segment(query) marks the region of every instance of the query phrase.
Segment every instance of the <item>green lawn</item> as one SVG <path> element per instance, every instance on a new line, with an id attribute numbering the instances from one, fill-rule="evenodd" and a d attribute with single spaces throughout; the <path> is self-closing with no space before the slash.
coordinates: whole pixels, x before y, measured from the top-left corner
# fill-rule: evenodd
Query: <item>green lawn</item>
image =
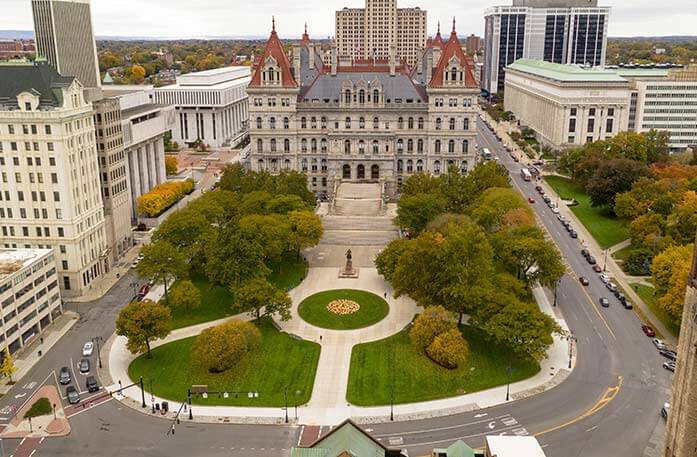
<path id="1" fill-rule="evenodd" d="M 631 285 L 657 318 L 665 325 L 672 335 L 676 337 L 679 335 L 680 325 L 672 321 L 669 315 L 656 304 L 654 294 L 654 287 L 636 283 L 631 284 Z"/>
<path id="2" fill-rule="evenodd" d="M 604 208 L 591 207 L 589 196 L 584 193 L 582 187 L 569 179 L 558 176 L 548 176 L 544 178 L 548 183 L 562 199 L 567 200 L 575 199 L 578 204 L 571 207 L 572 212 L 576 215 L 602 248 L 605 249 L 615 245 L 628 238 L 628 231 L 624 222 L 615 217 L 611 210 Z"/>
<path id="3" fill-rule="evenodd" d="M 24 418 L 31 418 L 50 414 L 53 411 L 52 406 L 48 398 L 42 397 L 36 401 L 24 415 Z"/>
<path id="4" fill-rule="evenodd" d="M 626 247 L 616 251 L 612 253 L 613 258 L 622 262 L 626 262 L 633 249 L 634 249 L 632 245 L 630 245 Z"/>
<path id="5" fill-rule="evenodd" d="M 509 349 L 485 340 L 483 332 L 472 327 L 462 325 L 461 330 L 470 347 L 470 358 L 466 365 L 454 370 L 449 370 L 434 363 L 412 345 L 406 330 L 385 339 L 371 343 L 366 343 L 355 346 L 352 353 L 347 398 L 350 403 L 360 406 L 386 405 L 390 402 L 390 384 L 394 383 L 394 403 L 403 403 L 430 400 L 478 391 L 504 384 L 508 381 L 507 367 L 510 361 L 513 367 L 511 378 L 513 382 L 531 377 L 540 370 L 539 364 L 533 360 L 521 360 L 514 357 Z"/>
<path id="6" fill-rule="evenodd" d="M 343 330 L 360 328 L 375 324 L 384 318 L 389 313 L 389 307 L 383 298 L 369 292 L 349 289 L 341 289 L 321 292 L 308 297 L 300 303 L 298 311 L 302 319 L 316 326 L 329 329 Z M 336 299 L 346 299 L 355 301 L 360 305 L 360 309 L 355 313 L 343 315 L 330 312 L 327 308 L 327 304 Z"/>
<path id="7" fill-rule="evenodd" d="M 310 400 L 320 349 L 318 344 L 303 340 L 299 340 L 277 330 L 269 319 L 263 319 L 258 325 L 262 333 L 261 346 L 242 360 L 238 365 L 222 373 L 212 374 L 192 363 L 191 356 L 191 349 L 196 337 L 176 341 L 156 348 L 152 351 L 153 359 L 147 359 L 147 355 L 143 354 L 133 361 L 129 367 L 129 375 L 132 380 L 137 380 L 142 376 L 148 388 L 151 379 L 155 395 L 180 402 L 185 398 L 187 390 L 192 384 L 207 384 L 210 391 L 246 392 L 255 391 L 259 393 L 258 398 L 249 399 L 246 394 L 230 395 L 228 399 L 211 394 L 208 399 L 194 398 L 192 403 L 204 405 L 267 406 L 282 407 L 284 403 L 284 388 L 288 388 L 289 404 L 303 404 Z"/>
<path id="8" fill-rule="evenodd" d="M 172 309 L 172 315 L 173 319 L 172 328 L 181 328 L 201 323 L 219 319 L 239 313 L 238 309 L 234 307 L 234 299 L 232 293 L 224 287 L 211 285 L 205 276 L 195 275 L 190 279 L 201 292 L 201 306 L 194 310 Z M 274 266 L 268 280 L 278 287 L 285 290 L 297 286 L 307 273 L 307 262 L 302 260 L 296 263 L 293 257 Z"/>

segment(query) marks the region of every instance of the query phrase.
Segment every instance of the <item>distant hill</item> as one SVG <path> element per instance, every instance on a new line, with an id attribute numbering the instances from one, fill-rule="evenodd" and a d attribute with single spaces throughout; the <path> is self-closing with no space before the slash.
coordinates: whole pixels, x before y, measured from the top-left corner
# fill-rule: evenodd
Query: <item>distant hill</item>
<path id="1" fill-rule="evenodd" d="M 10 30 L 0 30 L 0 40 L 24 39 L 34 39 L 34 31 Z"/>

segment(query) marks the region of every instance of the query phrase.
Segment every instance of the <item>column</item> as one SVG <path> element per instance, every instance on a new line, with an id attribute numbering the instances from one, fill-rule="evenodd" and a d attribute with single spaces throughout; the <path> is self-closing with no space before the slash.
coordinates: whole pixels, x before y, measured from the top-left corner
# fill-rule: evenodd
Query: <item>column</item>
<path id="1" fill-rule="evenodd" d="M 152 189 L 157 183 L 156 179 L 155 166 L 155 160 L 152 145 L 149 141 L 145 146 L 146 157 L 149 188 Z"/>
<path id="2" fill-rule="evenodd" d="M 162 138 L 158 138 L 153 144 L 156 169 L 157 185 L 166 181 L 166 173 L 164 161 L 164 147 Z"/>
<path id="3" fill-rule="evenodd" d="M 141 190 L 139 180 L 140 172 L 138 159 L 136 150 L 131 150 L 126 154 L 128 154 L 131 188 L 131 192 L 134 205 L 138 205 L 137 204 L 136 198 L 141 195 Z"/>
<path id="4" fill-rule="evenodd" d="M 139 176 L 141 192 L 143 194 L 147 193 L 150 189 L 148 181 L 147 162 L 147 158 L 142 146 L 137 149 L 139 165 Z"/>

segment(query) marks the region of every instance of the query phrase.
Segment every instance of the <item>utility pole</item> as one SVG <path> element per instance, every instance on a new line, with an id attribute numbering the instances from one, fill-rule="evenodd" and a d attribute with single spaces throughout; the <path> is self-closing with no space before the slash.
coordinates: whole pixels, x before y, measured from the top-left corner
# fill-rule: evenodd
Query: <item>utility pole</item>
<path id="1" fill-rule="evenodd" d="M 141 406 L 142 408 L 146 408 L 145 396 L 144 391 L 144 381 L 142 377 L 141 376 L 139 382 L 141 389 L 142 402 Z"/>
<path id="2" fill-rule="evenodd" d="M 187 398 L 189 409 L 189 420 L 193 420 L 193 417 L 191 403 L 191 391 L 189 388 L 187 391 Z"/>
<path id="3" fill-rule="evenodd" d="M 287 423 L 289 422 L 288 413 L 288 390 L 287 385 L 284 389 L 284 393 L 285 413 L 285 423 Z"/>

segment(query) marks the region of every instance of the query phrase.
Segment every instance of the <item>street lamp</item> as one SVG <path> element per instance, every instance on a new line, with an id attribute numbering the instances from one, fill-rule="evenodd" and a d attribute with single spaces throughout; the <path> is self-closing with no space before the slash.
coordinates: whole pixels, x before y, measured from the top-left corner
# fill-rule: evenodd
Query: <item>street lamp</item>
<path id="1" fill-rule="evenodd" d="M 97 336 L 92 338 L 92 343 L 93 341 L 96 345 L 97 352 L 98 356 L 98 365 L 101 370 L 102 366 L 102 362 L 100 350 L 100 341 L 103 341 L 103 337 Z"/>
<path id="2" fill-rule="evenodd" d="M 606 272 L 607 260 L 608 249 L 605 249 L 604 254 L 604 261 L 603 272 Z"/>
<path id="3" fill-rule="evenodd" d="M 151 400 L 152 412 L 154 415 L 155 411 L 155 406 L 153 386 L 153 381 L 151 377 L 149 380 L 149 388 L 151 395 Z"/>
<path id="4" fill-rule="evenodd" d="M 554 292 L 553 307 L 556 307 L 557 305 L 557 290 L 559 282 L 558 280 L 556 283 L 555 281 Z"/>
<path id="5" fill-rule="evenodd" d="M 187 398 L 189 409 L 189 420 L 193 420 L 192 408 L 191 391 L 189 388 L 187 391 Z"/>
<path id="6" fill-rule="evenodd" d="M 288 388 L 287 385 L 284 389 L 284 393 L 285 413 L 285 423 L 287 423 L 289 422 L 288 413 Z"/>
<path id="7" fill-rule="evenodd" d="M 394 383 L 389 385 L 390 391 L 390 421 L 394 421 L 394 395 L 395 387 Z"/>
<path id="8" fill-rule="evenodd" d="M 507 368 L 508 379 L 507 380 L 507 386 L 506 401 L 509 401 L 510 399 L 510 385 L 512 373 L 512 368 L 510 364 L 509 364 Z"/>
<path id="9" fill-rule="evenodd" d="M 301 393 L 303 393 L 299 389 L 295 391 L 295 405 L 294 403 L 295 409 L 295 418 L 297 421 L 298 417 L 297 411 L 298 403 L 298 398 Z"/>

